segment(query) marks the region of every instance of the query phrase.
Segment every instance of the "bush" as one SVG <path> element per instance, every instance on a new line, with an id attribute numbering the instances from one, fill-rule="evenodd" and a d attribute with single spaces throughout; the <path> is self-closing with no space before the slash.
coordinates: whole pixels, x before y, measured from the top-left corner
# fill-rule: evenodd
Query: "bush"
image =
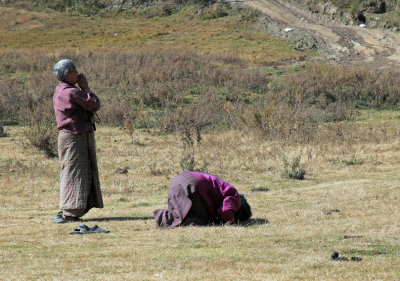
<path id="1" fill-rule="evenodd" d="M 338 104 L 350 108 L 376 108 L 380 109 L 396 107 L 400 102 L 400 86 L 398 83 L 399 71 L 395 69 L 386 69 L 379 72 L 362 67 L 334 66 L 323 64 L 311 64 L 306 67 L 305 71 L 287 75 L 271 85 L 271 93 L 276 98 L 289 104 L 304 103 L 316 106 L 317 108 L 324 109 L 333 104 Z M 326 118 L 324 115 L 321 120 Z M 337 120 L 341 119 L 336 117 Z"/>
<path id="2" fill-rule="evenodd" d="M 284 166 L 284 170 L 282 174 L 283 177 L 293 179 L 303 180 L 306 173 L 303 166 L 300 163 L 301 159 L 301 155 L 298 156 L 292 159 L 291 164 L 284 156 L 283 160 Z"/>
<path id="3" fill-rule="evenodd" d="M 30 91 L 25 94 L 27 98 L 28 102 L 26 107 L 20 111 L 20 120 L 29 127 L 24 130 L 24 135 L 28 140 L 32 146 L 44 153 L 48 157 L 53 157 L 57 156 L 57 140 L 58 132 L 55 119 L 53 105 L 52 101 L 53 89 L 52 85 L 54 81 L 54 78 L 51 73 L 36 73 L 31 75 L 30 86 Z"/>
<path id="4" fill-rule="evenodd" d="M 0 122 L 5 125 L 10 124 L 17 124 L 20 120 L 20 116 L 19 114 L 22 109 L 29 105 L 26 96 L 27 89 L 24 83 L 14 78 L 7 78 L 1 80 L 0 85 Z"/>
<path id="5" fill-rule="evenodd" d="M 46 157 L 57 157 L 57 141 L 58 131 L 55 123 L 53 113 L 51 116 L 48 112 L 48 107 L 52 108 L 52 103 L 48 103 L 43 106 L 38 106 L 33 110 L 35 111 L 27 112 L 25 117 L 27 122 L 28 128 L 23 131 L 24 136 L 27 138 L 31 145 L 40 151 L 44 153 Z"/>
<path id="6" fill-rule="evenodd" d="M 260 133 L 264 137 L 268 139 L 277 139 L 290 141 L 295 140 L 298 142 L 310 142 L 316 135 L 318 128 L 318 124 L 313 119 L 313 112 L 311 108 L 307 107 L 303 104 L 296 104 L 293 106 L 283 102 L 279 103 L 273 100 L 270 100 L 260 105 L 247 108 L 242 118 L 242 126 L 249 126 L 253 128 L 253 131 Z"/>
<path id="7" fill-rule="evenodd" d="M 4 128 L 3 124 L 0 123 L 0 137 L 8 137 L 8 135 Z"/>

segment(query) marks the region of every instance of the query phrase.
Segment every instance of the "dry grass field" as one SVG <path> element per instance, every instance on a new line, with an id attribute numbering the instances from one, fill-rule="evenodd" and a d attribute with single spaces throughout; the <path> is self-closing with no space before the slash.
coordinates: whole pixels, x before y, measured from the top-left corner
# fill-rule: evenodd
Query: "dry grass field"
<path id="1" fill-rule="evenodd" d="M 323 66 L 307 67 L 290 65 L 313 55 L 292 50 L 288 43 L 251 29 L 251 22 L 240 21 L 237 15 L 205 20 L 189 17 L 185 11 L 166 17 L 88 17 L 74 13 L 27 11 L 23 9 L 0 7 L 0 121 L 4 122 L 5 134 L 0 137 L 0 280 L 400 280 L 400 194 L 399 179 L 400 159 L 400 114 L 392 108 L 399 103 L 400 91 L 395 70 L 376 73 L 366 70 L 331 68 Z M 92 210 L 84 217 L 82 223 L 107 229 L 110 233 L 75 235 L 69 234 L 79 223 L 55 224 L 51 221 L 58 211 L 60 166 L 58 158 L 49 158 L 33 147 L 27 137 L 28 130 L 43 141 L 34 124 L 40 120 L 38 128 L 54 130 L 51 96 L 56 82 L 50 70 L 58 56 L 67 54 L 74 56 L 81 71 L 87 72 L 91 86 L 104 102 L 99 113 L 103 120 L 96 133 L 98 163 L 105 208 Z M 168 230 L 158 230 L 152 215 L 154 210 L 167 207 L 168 188 L 173 177 L 182 170 L 182 164 L 188 155 L 192 157 L 194 168 L 213 174 L 229 182 L 247 197 L 253 212 L 252 220 L 236 226 L 185 227 Z M 306 172 L 304 181 L 284 178 L 284 158 L 291 165 L 300 156 L 300 164 Z M 201 131 L 202 141 L 189 146 L 182 136 L 187 130 L 211 121 L 222 118 Z M 205 110 L 190 114 L 197 99 Z M 334 250 L 349 261 L 330 260 Z M 273 96 L 287 98 L 287 103 L 274 103 Z M 190 47 L 190 51 L 174 54 L 180 47 Z M 363 108 L 352 114 L 353 104 Z M 217 116 L 214 108 L 220 108 L 225 113 Z M 177 129 L 166 130 L 167 125 L 176 125 Z M 289 66 L 268 68 L 277 63 Z M 350 261 L 351 257 L 360 257 L 362 261 Z M 117 169 L 126 169 L 127 173 L 117 173 Z M 281 79 L 269 84 L 277 75 Z M 129 109 L 132 116 L 124 115 Z"/>
<path id="2" fill-rule="evenodd" d="M 181 170 L 179 163 L 184 149 L 178 135 L 158 136 L 145 131 L 136 131 L 133 141 L 126 131 L 115 128 L 100 127 L 96 135 L 101 180 L 106 208 L 93 210 L 84 217 L 83 223 L 92 226 L 96 224 L 112 232 L 105 234 L 75 235 L 68 234 L 80 223 L 56 225 L 51 222 L 58 209 L 58 158 L 49 159 L 26 145 L 20 127 L 5 127 L 9 137 L 0 138 L 0 184 L 1 188 L 0 253 L 0 279 L 6 280 L 238 280 L 242 279 L 255 280 L 395 280 L 400 278 L 399 214 L 400 192 L 398 182 L 400 134 L 398 112 L 365 112 L 355 124 L 342 124 L 343 137 L 337 138 L 332 128 L 326 132 L 325 141 L 302 146 L 289 143 L 267 142 L 258 137 L 233 131 L 205 134 L 203 142 L 195 148 L 196 165 L 230 182 L 240 191 L 246 194 L 253 209 L 253 218 L 245 224 L 237 226 L 187 227 L 164 231 L 158 229 L 152 217 L 153 210 L 165 207 L 170 180 Z M 301 153 L 306 175 L 302 182 L 281 177 L 283 154 L 289 159 Z M 334 250 L 349 258 L 354 256 L 361 257 L 362 261 L 331 261 L 330 256 Z M 117 168 L 127 168 L 128 174 L 115 173 Z M 251 192 L 258 187 L 269 188 L 267 192 Z"/>

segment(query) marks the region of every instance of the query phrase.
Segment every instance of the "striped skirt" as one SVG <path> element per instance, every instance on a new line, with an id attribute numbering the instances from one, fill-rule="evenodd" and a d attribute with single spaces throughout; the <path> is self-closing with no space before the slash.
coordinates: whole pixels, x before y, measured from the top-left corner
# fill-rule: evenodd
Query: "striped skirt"
<path id="1" fill-rule="evenodd" d="M 194 176 L 188 172 L 183 172 L 174 178 L 171 184 L 168 197 L 168 209 L 161 209 L 154 211 L 154 216 L 157 223 L 163 229 L 175 227 L 181 225 L 205 225 L 209 223 L 209 216 L 207 212 L 205 204 L 198 191 L 198 187 L 197 182 Z"/>
<path id="2" fill-rule="evenodd" d="M 94 132 L 89 132 L 78 135 L 66 132 L 60 131 L 58 139 L 58 150 L 61 163 L 60 184 L 60 209 L 84 209 L 87 211 L 94 207 L 99 208 L 103 208 L 103 202 L 101 193 L 95 146 Z"/>

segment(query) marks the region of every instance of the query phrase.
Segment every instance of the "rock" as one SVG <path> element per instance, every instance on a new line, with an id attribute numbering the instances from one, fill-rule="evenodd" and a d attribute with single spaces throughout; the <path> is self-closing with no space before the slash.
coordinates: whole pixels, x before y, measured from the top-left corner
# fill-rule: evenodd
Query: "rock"
<path id="1" fill-rule="evenodd" d="M 344 239 L 350 239 L 359 238 L 363 238 L 363 236 L 359 235 L 344 235 Z"/>
<path id="2" fill-rule="evenodd" d="M 333 252 L 331 255 L 331 260 L 338 261 L 348 261 L 348 258 L 344 256 L 339 256 L 339 253 L 337 252 Z"/>
<path id="3" fill-rule="evenodd" d="M 330 259 L 336 261 L 349 261 L 349 260 L 348 258 L 344 256 L 340 256 L 338 252 L 334 251 L 335 252 L 332 252 Z M 352 261 L 358 261 L 356 262 L 362 261 L 362 258 L 360 257 L 352 256 L 350 260 Z"/>
<path id="4" fill-rule="evenodd" d="M 125 168 L 117 168 L 114 172 L 114 173 L 121 174 L 127 174 L 128 172 L 129 171 Z"/>
<path id="5" fill-rule="evenodd" d="M 268 188 L 260 187 L 256 187 L 258 188 L 254 188 L 250 191 L 253 192 L 267 192 L 270 190 Z"/>
<path id="6" fill-rule="evenodd" d="M 331 259 L 334 260 L 335 260 L 339 257 L 339 253 L 337 252 L 333 252 L 331 255 Z"/>
<path id="7" fill-rule="evenodd" d="M 323 210 L 323 213 L 326 215 L 331 215 L 333 213 L 340 213 L 340 210 L 338 209 L 330 209 L 328 210 Z"/>

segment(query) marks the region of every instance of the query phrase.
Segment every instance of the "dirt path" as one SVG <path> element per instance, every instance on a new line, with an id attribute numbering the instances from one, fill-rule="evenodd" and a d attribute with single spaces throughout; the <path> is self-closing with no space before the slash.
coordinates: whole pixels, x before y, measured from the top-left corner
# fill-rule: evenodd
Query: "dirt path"
<path id="1" fill-rule="evenodd" d="M 259 26 L 266 31 L 278 36 L 284 37 L 293 42 L 307 38 L 315 43 L 306 43 L 319 52 L 324 59 L 334 60 L 340 63 L 365 64 L 372 67 L 378 68 L 387 67 L 391 65 L 400 65 L 400 34 L 387 30 L 371 28 L 364 28 L 357 26 L 345 25 L 311 13 L 306 7 L 293 4 L 286 1 L 274 0 L 257 0 L 253 2 L 245 2 L 248 6 L 256 9 L 262 12 L 265 16 L 264 20 L 259 23 Z M 291 28 L 291 31 L 283 31 L 286 27 Z"/>

